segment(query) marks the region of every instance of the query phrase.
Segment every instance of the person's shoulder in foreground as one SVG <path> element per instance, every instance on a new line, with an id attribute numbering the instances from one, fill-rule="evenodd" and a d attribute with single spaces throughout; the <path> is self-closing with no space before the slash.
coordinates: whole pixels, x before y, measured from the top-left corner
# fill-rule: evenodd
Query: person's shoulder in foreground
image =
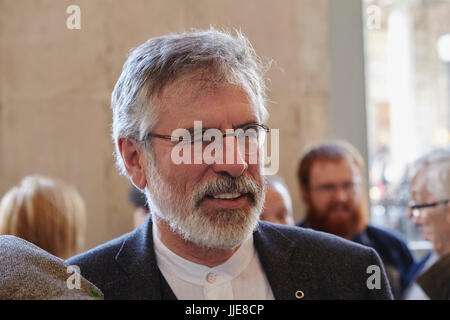
<path id="1" fill-rule="evenodd" d="M 77 274 L 71 269 L 68 270 L 68 265 L 62 260 L 50 254 L 42 249 L 23 239 L 12 236 L 0 236 L 0 299 L 7 300 L 45 300 L 49 299 L 56 300 L 64 300 L 68 299 L 79 300 L 90 300 L 103 299 L 103 295 L 99 289 Z"/>
<path id="2" fill-rule="evenodd" d="M 277 225 L 260 221 L 253 234 L 255 247 L 276 299 L 393 299 L 381 260 L 374 250 L 329 234 L 300 228 Z M 153 249 L 152 230 L 152 222 L 151 217 L 137 229 L 116 239 L 112 240 L 89 251 L 69 259 L 69 264 L 74 264 L 80 267 L 82 275 L 95 284 L 105 293 L 105 299 L 164 299 L 162 292 L 168 288 L 167 284 L 158 269 Z"/>

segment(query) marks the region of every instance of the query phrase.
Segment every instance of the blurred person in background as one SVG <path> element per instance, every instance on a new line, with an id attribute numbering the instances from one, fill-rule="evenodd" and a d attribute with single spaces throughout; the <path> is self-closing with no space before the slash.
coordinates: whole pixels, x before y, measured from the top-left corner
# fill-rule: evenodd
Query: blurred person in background
<path id="1" fill-rule="evenodd" d="M 301 158 L 298 169 L 298 180 L 300 185 L 301 197 L 307 208 L 305 220 L 298 223 L 299 227 L 304 227 L 334 234 L 344 238 L 375 249 L 380 256 L 385 266 L 395 298 L 400 298 L 404 290 L 408 286 L 406 274 L 415 261 L 405 242 L 399 237 L 388 231 L 369 225 L 369 205 L 366 190 L 364 161 L 361 155 L 353 146 L 346 142 L 336 141 L 313 146 Z"/>
<path id="2" fill-rule="evenodd" d="M 133 205 L 135 209 L 133 213 L 133 222 L 134 228 L 138 227 L 141 223 L 145 221 L 149 214 L 149 209 L 146 198 L 144 193 L 132 185 L 131 184 L 130 189 L 128 194 L 128 198 L 131 204 L 133 204 Z"/>
<path id="3" fill-rule="evenodd" d="M 448 246 L 450 245 L 449 215 L 445 201 L 450 198 L 450 192 L 448 194 L 450 157 L 450 147 L 433 150 L 416 160 L 410 170 L 410 207 L 408 214 L 414 224 L 420 228 L 424 239 L 432 242 L 434 249 L 410 270 L 408 277 L 414 280 L 405 292 L 404 299 L 410 300 L 435 299 L 449 299 L 448 288 L 443 287 L 450 282 L 449 274 L 450 266 L 448 262 Z M 430 286 L 430 279 L 435 279 L 434 286 Z"/>
<path id="4" fill-rule="evenodd" d="M 416 160 L 414 162 L 408 171 L 409 182 L 409 193 L 411 201 L 414 202 L 420 193 L 418 183 L 426 173 L 429 168 L 440 163 L 444 163 L 450 161 L 450 147 L 441 148 L 435 149 L 425 154 Z M 416 226 L 420 227 L 422 223 L 421 219 L 421 215 L 413 215 L 413 211 L 409 209 L 408 214 L 410 218 Z"/>
<path id="5" fill-rule="evenodd" d="M 292 200 L 288 190 L 287 186 L 282 178 L 278 176 L 274 175 L 267 175 L 266 178 L 267 186 L 264 205 L 262 215 L 261 213 L 260 219 L 265 221 L 292 226 L 296 225 L 295 224 L 293 217 Z"/>
<path id="6" fill-rule="evenodd" d="M 0 203 L 0 234 L 17 236 L 32 243 L 54 255 L 63 259 L 69 257 L 83 249 L 86 213 L 84 201 L 75 188 L 59 180 L 54 179 L 39 175 L 32 175 L 24 178 L 21 182 L 6 193 Z"/>

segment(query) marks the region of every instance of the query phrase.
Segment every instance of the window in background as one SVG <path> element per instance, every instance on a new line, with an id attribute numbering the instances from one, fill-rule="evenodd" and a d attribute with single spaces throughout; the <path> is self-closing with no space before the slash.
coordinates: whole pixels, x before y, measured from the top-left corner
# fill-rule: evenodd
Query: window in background
<path id="1" fill-rule="evenodd" d="M 365 47 L 366 95 L 368 124 L 369 170 L 371 209 L 371 222 L 376 225 L 402 233 L 412 249 L 420 253 L 431 248 L 430 244 L 421 240 L 421 234 L 409 220 L 406 214 L 408 199 L 408 183 L 406 175 L 408 167 L 416 158 L 435 148 L 450 145 L 450 0 L 384 0 L 370 1 L 366 0 L 363 7 Z"/>

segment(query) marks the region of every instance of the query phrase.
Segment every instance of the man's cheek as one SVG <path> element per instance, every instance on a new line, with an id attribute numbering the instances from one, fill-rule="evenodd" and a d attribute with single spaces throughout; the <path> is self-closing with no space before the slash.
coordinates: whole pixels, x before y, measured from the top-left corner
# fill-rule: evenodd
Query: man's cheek
<path id="1" fill-rule="evenodd" d="M 316 215 L 319 217 L 324 218 L 328 217 L 331 210 L 326 206 L 316 206 L 315 209 Z"/>

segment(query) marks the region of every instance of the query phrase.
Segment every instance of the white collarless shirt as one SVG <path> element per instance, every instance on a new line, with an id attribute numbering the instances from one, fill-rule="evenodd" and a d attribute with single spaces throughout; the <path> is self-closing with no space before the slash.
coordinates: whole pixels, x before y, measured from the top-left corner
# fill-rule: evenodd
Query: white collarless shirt
<path id="1" fill-rule="evenodd" d="M 258 256 L 253 243 L 253 236 L 246 240 L 234 254 L 223 264 L 212 268 L 189 261 L 175 254 L 163 244 L 156 234 L 155 230 L 153 230 L 153 239 L 157 262 L 158 267 L 175 295 L 180 300 L 273 300 L 274 297 L 268 281 L 260 263 Z M 154 224 L 153 228 L 157 228 Z"/>

